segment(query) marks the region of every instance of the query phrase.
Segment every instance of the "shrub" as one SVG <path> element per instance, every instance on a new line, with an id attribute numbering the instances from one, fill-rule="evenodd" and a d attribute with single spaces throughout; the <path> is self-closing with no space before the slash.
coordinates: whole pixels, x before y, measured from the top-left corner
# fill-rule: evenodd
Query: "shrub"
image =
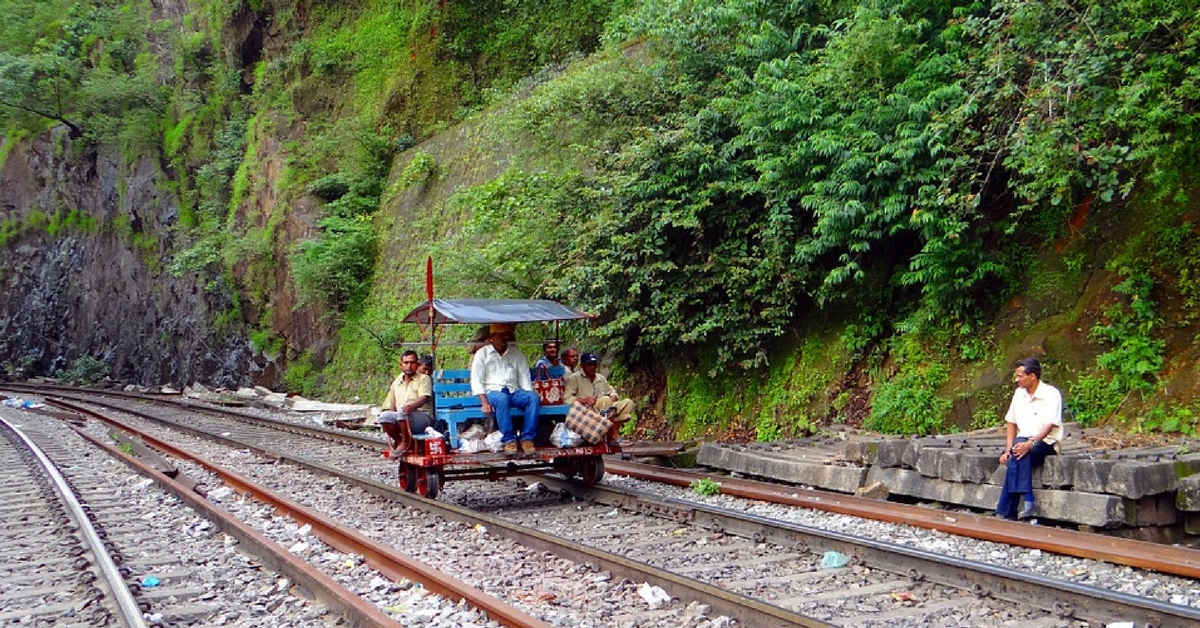
<path id="1" fill-rule="evenodd" d="M 339 172 L 330 174 L 319 179 L 311 184 L 308 189 L 308 193 L 321 199 L 326 202 L 337 200 L 349 192 L 351 183 L 350 179 L 344 173 Z"/>
<path id="2" fill-rule="evenodd" d="M 321 303 L 335 310 L 343 311 L 367 295 L 378 254 L 377 236 L 367 220 L 330 216 L 318 222 L 322 232 L 319 238 L 303 242 L 291 259 L 296 288 L 302 303 Z"/>
<path id="3" fill-rule="evenodd" d="M 61 369 L 55 372 L 55 377 L 63 381 L 83 386 L 89 386 L 101 380 L 109 374 L 109 368 L 107 364 L 89 355 L 84 355 L 72 362 L 70 368 L 65 370 Z"/>
<path id="4" fill-rule="evenodd" d="M 714 496 L 720 494 L 720 485 L 709 478 L 702 478 L 692 482 L 689 487 L 692 492 L 702 496 Z"/>

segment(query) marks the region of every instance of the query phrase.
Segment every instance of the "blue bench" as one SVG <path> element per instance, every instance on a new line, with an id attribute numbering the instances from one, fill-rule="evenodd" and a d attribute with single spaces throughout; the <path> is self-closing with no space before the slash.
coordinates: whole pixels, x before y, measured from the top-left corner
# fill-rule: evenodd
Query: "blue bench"
<path id="1" fill-rule="evenodd" d="M 457 449 L 460 445 L 460 426 L 468 421 L 485 419 L 479 398 L 471 394 L 470 379 L 470 371 L 466 369 L 443 369 L 434 371 L 433 380 L 434 406 L 436 418 L 445 421 L 448 429 L 447 437 L 452 448 Z M 547 405 L 542 404 L 540 413 L 541 417 L 556 421 L 564 420 L 570 406 L 565 404 Z M 520 427 L 524 418 L 523 410 L 512 408 L 513 426 Z M 565 374 L 565 368 L 560 366 L 549 368 L 551 378 L 562 378 Z M 536 376 L 535 370 L 531 369 L 531 378 Z"/>

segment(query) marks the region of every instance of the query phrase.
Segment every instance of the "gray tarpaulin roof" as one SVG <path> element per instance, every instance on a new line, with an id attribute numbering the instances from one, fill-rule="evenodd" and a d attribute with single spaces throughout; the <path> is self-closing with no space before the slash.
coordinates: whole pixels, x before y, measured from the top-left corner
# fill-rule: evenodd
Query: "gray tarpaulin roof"
<path id="1" fill-rule="evenodd" d="M 433 299 L 434 324 L 470 323 L 513 323 L 589 319 L 595 316 L 550 300 L 496 299 L 473 299 L 451 300 Z M 402 322 L 427 325 L 430 321 L 430 302 L 427 301 L 415 308 L 403 318 Z"/>

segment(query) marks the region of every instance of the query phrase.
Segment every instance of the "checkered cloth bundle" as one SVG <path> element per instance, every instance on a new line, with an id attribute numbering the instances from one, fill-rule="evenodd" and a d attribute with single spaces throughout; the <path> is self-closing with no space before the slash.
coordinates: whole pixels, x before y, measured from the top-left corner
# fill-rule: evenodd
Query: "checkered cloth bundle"
<path id="1" fill-rule="evenodd" d="M 565 420 L 568 429 L 579 434 L 586 442 L 594 444 L 603 442 L 612 424 L 608 418 L 593 408 L 576 401 L 569 410 Z"/>

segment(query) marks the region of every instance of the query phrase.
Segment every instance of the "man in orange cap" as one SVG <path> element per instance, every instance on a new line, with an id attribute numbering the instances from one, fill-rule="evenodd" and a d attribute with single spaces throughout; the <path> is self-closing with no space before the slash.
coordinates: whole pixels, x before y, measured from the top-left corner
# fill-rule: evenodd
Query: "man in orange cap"
<path id="1" fill-rule="evenodd" d="M 540 398 L 533 391 L 527 358 L 516 344 L 512 324 L 494 324 L 490 327 L 487 343 L 474 354 L 471 365 L 471 392 L 480 398 L 482 411 L 486 414 L 494 412 L 497 425 L 502 433 L 505 453 L 512 456 L 519 450 L 526 454 L 535 452 L 534 444 L 540 411 Z M 513 407 L 524 410 L 524 427 L 518 435 L 514 428 L 511 413 Z"/>

